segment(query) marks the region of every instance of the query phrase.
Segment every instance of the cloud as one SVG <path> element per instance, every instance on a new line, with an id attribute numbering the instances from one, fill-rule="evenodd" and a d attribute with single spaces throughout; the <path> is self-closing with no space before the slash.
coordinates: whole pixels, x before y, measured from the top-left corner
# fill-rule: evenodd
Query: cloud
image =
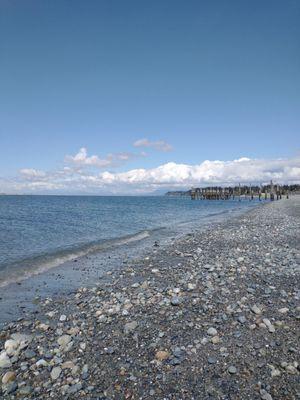
<path id="1" fill-rule="evenodd" d="M 213 161 L 207 160 L 194 165 L 171 162 L 149 169 L 133 169 L 123 172 L 91 172 L 81 168 L 73 168 L 68 166 L 53 172 L 47 172 L 31 169 L 21 169 L 19 177 L 14 180 L 6 181 L 4 186 L 14 192 L 60 191 L 66 193 L 112 193 L 119 194 L 126 193 L 137 194 L 154 192 L 158 189 L 184 188 L 188 189 L 192 186 L 224 185 L 266 183 L 272 179 L 275 183 L 300 183 L 300 156 L 292 158 L 282 159 L 252 159 L 244 157 L 235 160 L 225 161 L 217 160 Z M 73 158 L 80 161 L 79 165 L 92 162 L 96 162 L 94 156 L 88 157 L 86 151 L 81 151 Z"/>
<path id="2" fill-rule="evenodd" d="M 144 156 L 143 152 L 139 154 L 129 152 L 109 153 L 105 158 L 101 158 L 96 155 L 88 156 L 87 150 L 85 147 L 81 147 L 75 156 L 67 155 L 65 158 L 65 162 L 70 163 L 76 166 L 87 167 L 95 167 L 101 169 L 111 167 L 116 167 L 124 163 L 140 156 Z"/>
<path id="3" fill-rule="evenodd" d="M 173 148 L 171 145 L 166 142 L 162 140 L 158 141 L 149 141 L 149 140 L 145 138 L 137 140 L 133 144 L 133 146 L 139 148 L 139 147 L 146 148 L 151 148 L 155 149 L 159 151 L 168 152 L 172 150 Z"/>
<path id="4" fill-rule="evenodd" d="M 154 187 L 163 186 L 169 187 L 184 186 L 188 187 L 194 185 L 222 185 L 242 183 L 254 183 L 267 182 L 271 179 L 279 183 L 288 182 L 300 181 L 300 159 L 259 160 L 259 159 L 240 158 L 232 161 L 211 161 L 207 160 L 197 165 L 179 164 L 171 162 L 152 169 L 137 169 L 119 173 L 105 173 L 101 174 L 101 180 L 107 183 L 150 186 Z"/>
<path id="5" fill-rule="evenodd" d="M 39 179 L 45 176 L 46 175 L 44 171 L 37 170 L 35 169 L 30 169 L 32 168 L 27 169 L 25 168 L 20 170 L 20 174 L 25 178 L 32 179 Z"/>
<path id="6" fill-rule="evenodd" d="M 99 158 L 97 155 L 93 155 L 88 157 L 87 153 L 87 149 L 83 146 L 75 156 L 71 156 L 69 155 L 65 157 L 65 161 L 68 162 L 81 166 L 92 166 L 102 168 L 111 166 L 113 161 L 113 157 L 110 155 L 103 159 Z"/>

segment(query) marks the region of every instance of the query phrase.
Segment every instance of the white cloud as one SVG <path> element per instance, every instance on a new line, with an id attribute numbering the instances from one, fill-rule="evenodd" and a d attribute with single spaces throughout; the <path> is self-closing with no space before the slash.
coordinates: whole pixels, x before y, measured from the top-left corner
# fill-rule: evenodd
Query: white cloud
<path id="1" fill-rule="evenodd" d="M 96 155 L 88 156 L 87 153 L 87 149 L 83 146 L 75 156 L 71 156 L 69 155 L 65 157 L 65 161 L 68 162 L 74 163 L 75 165 L 84 166 L 92 166 L 102 168 L 107 167 L 112 165 L 113 160 L 111 155 L 107 156 L 107 158 L 102 159 L 100 158 Z"/>
<path id="2" fill-rule="evenodd" d="M 101 180 L 107 183 L 150 186 L 184 186 L 188 187 L 192 185 L 221 185 L 243 183 L 251 183 L 267 182 L 271 179 L 277 182 L 289 182 L 300 181 L 300 159 L 264 160 L 244 158 L 231 161 L 205 161 L 197 165 L 179 164 L 171 162 L 152 169 L 138 169 L 120 173 L 101 174 Z"/>
<path id="3" fill-rule="evenodd" d="M 145 138 L 135 141 L 133 144 L 134 147 L 151 148 L 153 148 L 159 151 L 167 152 L 172 150 L 173 149 L 171 145 L 166 142 L 162 140 L 158 141 L 150 141 L 146 138 Z"/>
<path id="4" fill-rule="evenodd" d="M 20 170 L 21 175 L 26 178 L 31 179 L 35 178 L 36 179 L 44 177 L 46 175 L 44 171 L 42 171 L 34 169 L 29 168 L 27 169 L 25 168 Z"/>
<path id="5" fill-rule="evenodd" d="M 202 163 L 193 165 L 170 162 L 151 169 L 134 169 L 123 172 L 112 172 L 92 173 L 83 169 L 66 166 L 62 169 L 52 172 L 47 172 L 31 169 L 23 169 L 18 179 L 5 181 L 6 190 L 15 192 L 56 191 L 68 192 L 119 193 L 130 193 L 134 194 L 149 193 L 158 189 L 183 188 L 187 189 L 193 186 L 226 185 L 234 185 L 240 182 L 245 184 L 266 183 L 271 179 L 276 183 L 300 183 L 300 156 L 294 158 L 284 159 L 256 159 L 242 158 L 230 161 L 203 161 Z M 94 160 L 93 156 L 88 157 L 86 152 L 82 151 L 75 156 L 85 162 L 87 158 Z"/>
<path id="6" fill-rule="evenodd" d="M 101 158 L 96 155 L 88 156 L 87 150 L 85 147 L 81 147 L 75 156 L 68 155 L 65 157 L 65 161 L 72 164 L 76 166 L 87 167 L 94 167 L 102 169 L 105 168 L 118 166 L 123 163 L 140 156 L 144 156 L 143 152 L 142 154 L 137 154 L 129 152 L 109 153 L 105 158 Z"/>

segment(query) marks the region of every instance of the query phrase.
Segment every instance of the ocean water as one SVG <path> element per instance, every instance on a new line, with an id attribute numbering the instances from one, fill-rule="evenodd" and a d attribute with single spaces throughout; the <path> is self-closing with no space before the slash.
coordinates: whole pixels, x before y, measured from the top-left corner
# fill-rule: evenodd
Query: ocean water
<path id="1" fill-rule="evenodd" d="M 108 197 L 86 196 L 0 196 L 0 287 L 56 266 L 66 261 L 97 251 L 110 248 L 112 252 L 115 247 L 152 237 L 159 237 L 159 232 L 166 230 L 176 234 L 210 221 L 217 217 L 228 216 L 228 213 L 240 213 L 244 210 L 255 205 L 256 201 L 192 201 L 188 198 L 160 196 L 152 197 Z"/>

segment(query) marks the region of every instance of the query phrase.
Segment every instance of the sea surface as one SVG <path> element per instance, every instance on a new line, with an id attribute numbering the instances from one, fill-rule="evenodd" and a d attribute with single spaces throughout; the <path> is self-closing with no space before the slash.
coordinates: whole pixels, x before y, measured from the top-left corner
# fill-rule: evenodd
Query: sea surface
<path id="1" fill-rule="evenodd" d="M 90 253 L 109 249 L 113 251 L 116 246 L 125 246 L 130 243 L 142 241 L 148 237 L 159 238 L 159 233 L 177 234 L 186 232 L 193 227 L 198 227 L 216 219 L 240 213 L 256 204 L 256 201 L 244 200 L 240 202 L 232 200 L 222 201 L 191 201 L 190 198 L 161 196 L 131 197 L 70 196 L 0 196 L 0 287 L 47 270 L 68 261 Z"/>

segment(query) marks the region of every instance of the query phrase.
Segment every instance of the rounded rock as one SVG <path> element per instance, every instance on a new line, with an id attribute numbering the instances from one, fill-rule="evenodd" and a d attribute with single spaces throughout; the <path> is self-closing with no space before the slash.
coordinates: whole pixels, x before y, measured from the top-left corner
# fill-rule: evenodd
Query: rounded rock
<path id="1" fill-rule="evenodd" d="M 210 336 L 216 336 L 218 332 L 217 331 L 215 328 L 211 327 L 207 330 L 207 334 Z"/>
<path id="2" fill-rule="evenodd" d="M 236 374 L 237 372 L 237 371 L 236 367 L 233 366 L 229 366 L 228 368 L 228 372 L 231 374 Z"/>
<path id="3" fill-rule="evenodd" d="M 2 382 L 3 384 L 7 384 L 14 381 L 16 377 L 16 375 L 14 371 L 10 371 L 6 372 L 2 378 Z"/>

